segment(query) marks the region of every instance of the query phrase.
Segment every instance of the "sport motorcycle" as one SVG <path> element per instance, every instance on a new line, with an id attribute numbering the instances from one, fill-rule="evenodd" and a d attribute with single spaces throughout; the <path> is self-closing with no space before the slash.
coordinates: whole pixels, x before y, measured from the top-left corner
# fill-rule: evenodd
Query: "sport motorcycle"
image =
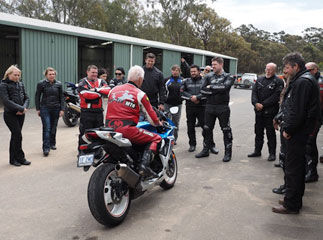
<path id="1" fill-rule="evenodd" d="M 173 150 L 175 139 L 173 135 L 176 127 L 172 121 L 168 118 L 166 113 L 159 112 L 159 119 L 163 122 L 163 126 L 157 127 L 152 126 L 149 122 L 145 121 L 138 122 L 137 127 L 160 135 L 162 139 L 161 147 L 159 151 L 151 162 L 150 167 L 157 175 L 151 176 L 143 176 L 139 174 L 139 167 L 142 156 L 144 150 L 144 146 L 133 145 L 128 138 L 123 138 L 122 134 L 117 132 L 112 128 L 108 128 L 104 127 L 86 130 L 82 139 L 87 143 L 80 146 L 80 153 L 78 157 L 78 167 L 82 167 L 86 172 L 91 166 L 96 168 L 89 181 L 87 193 L 88 199 L 88 204 L 93 217 L 100 223 L 106 226 L 115 226 L 121 223 L 126 217 L 129 211 L 131 205 L 131 201 L 137 198 L 156 185 L 158 185 L 164 189 L 167 190 L 173 187 L 176 181 L 178 168 L 175 154 Z M 177 113 L 179 107 L 174 107 L 169 110 L 173 114 Z"/>

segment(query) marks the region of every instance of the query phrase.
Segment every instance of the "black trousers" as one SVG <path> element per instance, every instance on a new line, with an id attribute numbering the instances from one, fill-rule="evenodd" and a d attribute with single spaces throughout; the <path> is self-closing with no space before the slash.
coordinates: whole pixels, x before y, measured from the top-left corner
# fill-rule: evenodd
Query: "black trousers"
<path id="1" fill-rule="evenodd" d="M 9 150 L 9 163 L 12 163 L 11 164 L 15 161 L 17 161 L 21 163 L 25 161 L 25 155 L 22 149 L 22 133 L 21 133 L 25 117 L 25 115 L 16 115 L 15 113 L 5 112 L 4 113 L 4 120 L 9 129 L 11 133 L 10 145 Z"/>
<path id="2" fill-rule="evenodd" d="M 306 165 L 305 152 L 308 135 L 304 133 L 296 133 L 288 140 L 286 140 L 286 152 L 285 169 L 286 191 L 284 199 L 284 207 L 292 211 L 298 211 L 302 206 L 302 198 L 304 194 L 305 186 L 305 167 Z"/>
<path id="3" fill-rule="evenodd" d="M 232 131 L 230 125 L 230 109 L 228 105 L 224 105 L 208 106 L 207 104 L 205 111 L 205 125 L 204 123 L 205 134 L 206 138 L 205 139 L 206 147 L 210 148 L 214 146 L 213 135 L 213 131 L 216 121 L 217 117 L 219 119 L 219 123 L 222 131 L 223 133 L 223 137 L 225 149 L 231 149 L 232 147 L 232 139 L 233 141 Z"/>
<path id="4" fill-rule="evenodd" d="M 283 136 L 283 132 L 281 128 L 280 129 L 280 141 L 281 143 L 279 157 L 279 163 L 284 173 L 284 184 L 282 185 L 286 185 L 285 169 L 286 153 L 286 140 Z"/>
<path id="5" fill-rule="evenodd" d="M 205 142 L 205 132 L 203 128 L 204 122 L 204 115 L 205 107 L 199 106 L 187 106 L 186 104 L 186 108 L 187 128 L 187 132 L 189 139 L 189 145 L 192 146 L 196 146 L 196 134 L 195 130 L 196 118 L 201 123 L 202 131 L 202 135 Z"/>
<path id="6" fill-rule="evenodd" d="M 82 138 L 83 134 L 84 134 L 85 130 L 92 128 L 96 128 L 100 127 L 104 125 L 103 120 L 103 113 L 102 111 L 94 112 L 85 111 L 81 111 L 80 117 L 79 132 L 79 146 L 85 143 Z"/>
<path id="7" fill-rule="evenodd" d="M 255 152 L 261 152 L 264 142 L 264 131 L 266 128 L 266 132 L 268 143 L 269 154 L 276 154 L 276 135 L 275 130 L 273 126 L 273 120 L 274 116 L 267 116 L 257 115 L 256 113 L 255 122 L 255 127 L 254 132 L 255 130 Z"/>
<path id="8" fill-rule="evenodd" d="M 316 140 L 317 142 L 317 136 L 320 129 L 320 123 L 318 120 L 313 131 L 309 136 L 306 144 L 306 148 L 305 155 L 307 163 L 306 168 L 306 174 L 309 170 L 310 171 L 312 172 L 310 174 L 314 176 L 318 175 L 317 171 L 317 167 L 319 155 L 318 152 L 317 145 Z"/>

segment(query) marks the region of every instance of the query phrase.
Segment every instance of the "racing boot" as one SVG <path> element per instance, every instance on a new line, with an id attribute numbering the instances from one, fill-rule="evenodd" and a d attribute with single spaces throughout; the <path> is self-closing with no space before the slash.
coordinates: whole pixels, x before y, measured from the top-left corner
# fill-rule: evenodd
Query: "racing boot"
<path id="1" fill-rule="evenodd" d="M 232 144 L 231 144 L 225 148 L 225 154 L 223 158 L 223 162 L 229 162 L 231 160 L 232 154 Z"/>
<path id="2" fill-rule="evenodd" d="M 142 160 L 140 165 L 139 168 L 139 174 L 143 176 L 150 177 L 150 176 L 155 177 L 159 176 L 150 168 L 150 164 L 151 162 L 154 158 L 154 154 L 152 150 L 145 150 L 143 154 Z"/>
<path id="3" fill-rule="evenodd" d="M 319 176 L 318 175 L 316 167 L 311 157 L 307 156 L 306 155 L 307 161 L 305 172 L 306 170 L 305 179 L 305 183 L 314 182 L 318 181 Z"/>
<path id="4" fill-rule="evenodd" d="M 209 148 L 205 147 L 203 147 L 202 151 L 194 156 L 197 158 L 201 158 L 210 156 L 209 155 Z"/>
<path id="5" fill-rule="evenodd" d="M 233 139 L 231 129 L 230 127 L 226 127 L 228 128 L 223 128 L 223 136 L 225 148 L 225 154 L 222 160 L 224 161 L 222 162 L 229 162 L 231 160 L 232 154 L 232 141 Z"/>

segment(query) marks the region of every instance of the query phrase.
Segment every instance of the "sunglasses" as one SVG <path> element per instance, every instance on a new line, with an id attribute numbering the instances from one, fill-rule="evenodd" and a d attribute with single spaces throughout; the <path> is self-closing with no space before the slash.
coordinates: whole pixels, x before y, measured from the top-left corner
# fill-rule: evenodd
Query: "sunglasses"
<path id="1" fill-rule="evenodd" d="M 116 76 L 121 76 L 123 74 L 121 73 L 115 73 Z"/>

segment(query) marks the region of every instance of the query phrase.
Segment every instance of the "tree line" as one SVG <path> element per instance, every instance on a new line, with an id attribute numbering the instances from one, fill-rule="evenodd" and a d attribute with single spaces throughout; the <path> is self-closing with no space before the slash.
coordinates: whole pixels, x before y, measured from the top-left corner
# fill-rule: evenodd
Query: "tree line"
<path id="1" fill-rule="evenodd" d="M 272 33 L 258 29 L 251 24 L 233 28 L 229 20 L 218 15 L 215 10 L 208 5 L 206 0 L 10 0 L 0 1 L 0 11 L 13 14 L 50 21 L 78 26 L 103 31 L 146 39 L 158 41 L 211 51 L 239 58 L 238 72 L 246 72 L 263 73 L 265 64 L 272 61 L 278 65 L 278 70 L 282 71 L 282 57 L 293 50 L 302 53 L 306 61 L 316 61 L 323 70 L 323 29 L 313 27 L 304 29 L 302 36 L 289 34 L 283 31 Z"/>

